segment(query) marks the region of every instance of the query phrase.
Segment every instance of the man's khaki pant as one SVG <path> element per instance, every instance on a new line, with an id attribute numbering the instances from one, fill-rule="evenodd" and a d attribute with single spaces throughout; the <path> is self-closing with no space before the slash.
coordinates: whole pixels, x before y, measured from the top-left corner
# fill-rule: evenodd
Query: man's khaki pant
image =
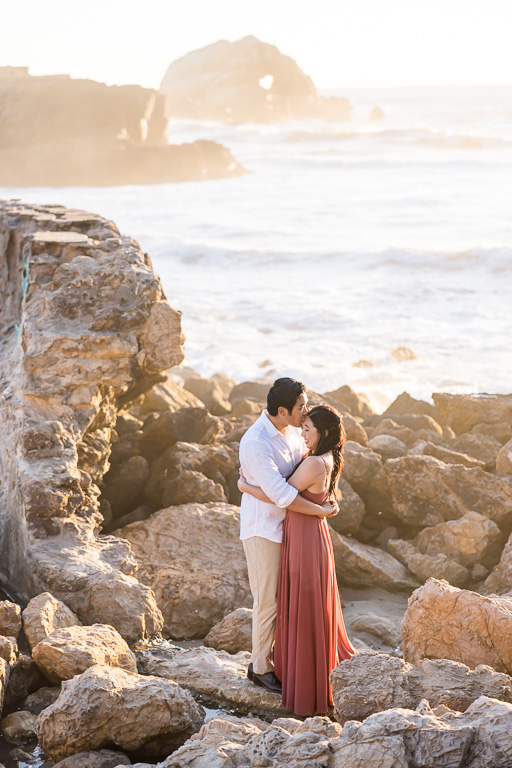
<path id="1" fill-rule="evenodd" d="M 271 652 L 275 628 L 277 605 L 277 594 L 281 548 L 281 544 L 261 537 L 251 537 L 242 541 L 246 556 L 250 586 L 253 597 L 252 636 L 252 655 L 253 671 L 258 674 L 264 674 L 274 669 L 271 660 Z"/>

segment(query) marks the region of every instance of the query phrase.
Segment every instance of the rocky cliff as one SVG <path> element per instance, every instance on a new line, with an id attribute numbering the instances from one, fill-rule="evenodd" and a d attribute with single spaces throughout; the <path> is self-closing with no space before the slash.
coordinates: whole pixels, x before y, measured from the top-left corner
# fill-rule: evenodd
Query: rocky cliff
<path id="1" fill-rule="evenodd" d="M 163 621 L 152 592 L 133 577 L 137 566 L 126 543 L 112 537 L 95 538 L 101 522 L 98 485 L 108 467 L 111 430 L 116 420 L 118 398 L 128 401 L 153 385 L 161 371 L 181 362 L 183 354 L 180 314 L 169 307 L 149 259 L 134 240 L 121 236 L 113 223 L 91 214 L 55 206 L 31 206 L 8 200 L 0 203 L 0 579 L 11 586 L 22 600 L 46 590 L 63 599 L 87 623 L 106 621 L 128 638 L 159 632 Z"/>
<path id="2" fill-rule="evenodd" d="M 168 108 L 166 96 L 136 85 L 110 86 L 90 80 L 75 80 L 66 75 L 32 77 L 26 68 L 0 67 L 0 184 L 6 186 L 45 186 L 143 184 L 213 178 L 240 174 L 243 170 L 226 149 L 214 142 L 201 141 L 179 146 L 167 144 Z"/>
<path id="3" fill-rule="evenodd" d="M 345 121 L 351 118 L 352 109 L 347 99 L 334 97 L 326 98 L 319 96 L 312 80 L 304 73 L 293 59 L 282 54 L 277 47 L 260 41 L 255 36 L 249 36 L 234 42 L 222 40 L 196 51 L 191 52 L 170 65 L 163 79 L 160 90 L 168 99 L 172 115 L 177 117 L 219 120 L 227 123 L 258 122 L 269 122 L 298 119 L 320 119 L 334 121 Z"/>

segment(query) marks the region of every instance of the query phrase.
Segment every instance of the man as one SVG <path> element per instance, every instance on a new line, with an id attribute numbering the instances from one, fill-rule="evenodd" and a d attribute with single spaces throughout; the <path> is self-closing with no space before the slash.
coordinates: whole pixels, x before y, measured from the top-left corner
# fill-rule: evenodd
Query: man
<path id="1" fill-rule="evenodd" d="M 267 395 L 267 408 L 243 436 L 240 445 L 240 465 L 247 482 L 260 487 L 273 503 L 263 502 L 246 493 L 242 495 L 240 522 L 240 535 L 246 556 L 251 590 L 253 596 L 252 655 L 247 676 L 256 684 L 276 693 L 281 693 L 281 684 L 274 674 L 271 656 L 277 606 L 277 592 L 283 525 L 287 507 L 299 512 L 322 515 L 332 513 L 333 505 L 329 503 L 321 507 L 303 498 L 286 480 L 307 450 L 300 432 L 307 413 L 306 385 L 291 378 L 280 378 L 274 382 Z"/>

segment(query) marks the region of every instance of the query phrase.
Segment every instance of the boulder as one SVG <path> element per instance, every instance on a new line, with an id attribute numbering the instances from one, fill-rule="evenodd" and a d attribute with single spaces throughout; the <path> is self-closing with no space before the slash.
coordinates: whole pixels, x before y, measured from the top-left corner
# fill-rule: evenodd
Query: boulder
<path id="1" fill-rule="evenodd" d="M 214 378 L 207 379 L 199 376 L 189 376 L 184 383 L 184 387 L 191 392 L 202 401 L 209 412 L 216 416 L 222 416 L 231 412 L 232 408 L 231 403 L 227 399 L 218 380 Z"/>
<path id="2" fill-rule="evenodd" d="M 400 644 L 401 638 L 400 626 L 394 623 L 392 619 L 371 612 L 358 615 L 351 623 L 351 629 L 356 632 L 365 632 L 373 635 L 391 648 L 395 648 Z"/>
<path id="3" fill-rule="evenodd" d="M 184 470 L 177 477 L 168 479 L 163 488 L 160 505 L 164 507 L 181 505 L 195 502 L 202 504 L 210 502 L 228 502 L 223 485 L 215 482 L 200 472 L 189 470 Z"/>
<path id="4" fill-rule="evenodd" d="M 154 675 L 174 681 L 188 690 L 197 699 L 208 705 L 232 708 L 241 714 L 252 712 L 257 714 L 277 716 L 286 714 L 281 703 L 281 697 L 253 684 L 247 677 L 247 672 L 250 656 L 249 652 L 240 652 L 234 655 L 211 648 L 197 647 L 178 654 L 172 654 L 168 660 L 162 652 L 153 653 L 151 648 L 143 652 L 142 665 L 139 654 L 139 665 L 144 674 Z"/>
<path id="5" fill-rule="evenodd" d="M 433 418 L 436 422 L 441 423 L 441 418 L 439 413 L 434 405 L 423 400 L 416 399 L 410 396 L 406 391 L 400 394 L 381 415 L 393 419 L 396 415 L 413 414 L 425 414 Z"/>
<path id="6" fill-rule="evenodd" d="M 512 597 L 485 596 L 466 590 L 461 590 L 447 583 L 432 578 L 412 594 L 402 625 L 402 641 L 405 660 L 413 664 L 424 658 L 443 658 L 461 662 L 472 668 L 482 664 L 487 664 L 499 672 L 512 673 Z"/>
<path id="7" fill-rule="evenodd" d="M 0 635 L 0 658 L 4 659 L 9 666 L 13 666 L 16 662 L 16 658 L 18 649 L 17 640 L 13 637 L 5 637 Z"/>
<path id="8" fill-rule="evenodd" d="M 485 593 L 490 594 L 504 594 L 512 591 L 512 534 L 511 534 L 501 554 L 500 560 L 497 565 L 492 571 L 486 580 L 484 586 Z"/>
<path id="9" fill-rule="evenodd" d="M 332 529 L 341 534 L 354 534 L 358 532 L 362 521 L 365 515 L 365 506 L 363 501 L 357 493 L 353 489 L 349 482 L 342 477 L 339 482 L 339 488 L 342 494 L 342 498 L 338 501 L 339 509 L 338 514 L 330 518 L 328 522 Z"/>
<path id="10" fill-rule="evenodd" d="M 461 465 L 447 465 L 433 457 L 407 455 L 399 458 L 386 461 L 379 474 L 372 483 L 373 503 L 394 514 L 400 521 L 411 526 L 423 527 L 462 517 L 469 511 L 475 511 L 499 524 L 506 524 L 512 520 L 512 485 L 505 479 L 491 475 L 480 468 L 467 468 Z"/>
<path id="11" fill-rule="evenodd" d="M 416 578 L 420 582 L 425 582 L 430 578 L 443 579 L 454 586 L 465 587 L 471 582 L 471 573 L 466 567 L 443 553 L 431 554 L 426 554 L 422 552 L 411 542 L 399 539 L 389 539 L 387 543 L 388 551 L 408 569 Z"/>
<path id="12" fill-rule="evenodd" d="M 205 647 L 211 647 L 217 650 L 223 650 L 231 654 L 235 654 L 241 651 L 246 651 L 250 652 L 252 649 L 252 609 L 246 608 L 239 608 L 227 615 L 210 630 L 204 641 Z"/>
<path id="13" fill-rule="evenodd" d="M 55 630 L 75 626 L 81 626 L 79 619 L 63 602 L 56 599 L 48 592 L 44 592 L 30 600 L 22 615 L 24 634 L 31 649 Z"/>
<path id="14" fill-rule="evenodd" d="M 335 718 L 342 724 L 350 720 L 362 720 L 377 712 L 398 707 L 412 709 L 418 707 L 423 699 L 427 700 L 432 708 L 442 705 L 461 712 L 465 711 L 475 699 L 483 695 L 508 702 L 512 701 L 512 678 L 505 674 L 496 672 L 488 666 L 482 665 L 473 670 L 464 664 L 448 660 L 421 660 L 415 666 L 382 652 L 360 652 L 349 660 L 341 662 L 331 673 L 330 678 L 333 694 Z"/>
<path id="15" fill-rule="evenodd" d="M 251 418 L 253 424 L 265 408 L 265 403 L 262 401 L 257 401 L 247 398 L 238 398 L 233 401 L 231 416 L 233 418 L 239 419 L 244 416 Z"/>
<path id="16" fill-rule="evenodd" d="M 129 541 L 138 564 L 138 578 L 154 590 L 164 617 L 164 634 L 176 639 L 204 637 L 211 627 L 232 610 L 252 604 L 244 553 L 239 537 L 239 509 L 224 503 L 182 505 L 158 511 L 147 520 L 132 524 L 118 531 L 118 535 Z"/>
<path id="17" fill-rule="evenodd" d="M 512 762 L 512 746 L 509 736 L 509 730 L 512 724 L 512 705 L 482 695 L 462 714 L 441 706 L 433 711 L 425 700 L 415 710 L 395 708 L 373 714 L 361 723 L 354 721 L 347 722 L 343 728 L 341 736 L 330 742 L 332 757 L 328 768 L 358 768 L 362 766 L 377 765 L 381 768 L 407 768 L 411 766 L 442 766 L 446 768 L 483 768 L 487 766 L 505 766 Z"/>
<path id="18" fill-rule="evenodd" d="M 107 749 L 100 749 L 102 750 L 90 751 L 90 750 L 77 753 L 68 757 L 56 764 L 55 768 L 84 768 L 115 768 L 122 765 L 131 766 L 131 761 L 127 756 L 122 753 Z"/>
<path id="19" fill-rule="evenodd" d="M 161 413 L 153 413 L 148 416 L 142 430 L 142 434 L 138 440 L 138 448 L 142 454 L 150 463 L 159 457 L 162 453 L 176 442 L 176 438 L 174 430 L 174 412 L 169 410 Z"/>
<path id="20" fill-rule="evenodd" d="M 479 563 L 486 565 L 496 563 L 502 548 L 502 534 L 495 522 L 476 512 L 470 511 L 460 518 L 423 529 L 414 540 L 414 544 L 423 554 L 434 555 L 442 553 L 469 568 Z"/>
<path id="21" fill-rule="evenodd" d="M 237 400 L 251 400 L 258 403 L 266 403 L 267 399 L 267 395 L 271 385 L 270 383 L 252 382 L 244 382 L 235 385 L 232 389 L 229 396 L 229 400 L 233 407 Z"/>
<path id="22" fill-rule="evenodd" d="M 501 423 L 492 424 L 482 423 L 477 424 L 471 428 L 471 433 L 489 435 L 495 438 L 502 445 L 512 438 L 512 423 L 501 422 Z"/>
<path id="23" fill-rule="evenodd" d="M 500 448 L 496 460 L 496 470 L 499 475 L 512 475 L 512 438 L 507 443 Z"/>
<path id="24" fill-rule="evenodd" d="M 456 395 L 444 393 L 433 393 L 433 398 L 435 405 L 441 416 L 454 430 L 457 435 L 470 431 L 475 425 L 483 423 L 492 424 L 506 423 L 512 425 L 512 394 L 505 395 L 493 394 Z"/>
<path id="25" fill-rule="evenodd" d="M 153 412 L 175 412 L 181 408 L 188 407 L 199 408 L 203 406 L 202 402 L 173 378 L 169 377 L 163 382 L 158 383 L 145 393 L 143 401 L 138 410 L 141 415 L 146 415 Z"/>
<path id="26" fill-rule="evenodd" d="M 22 623 L 21 615 L 22 611 L 20 606 L 8 600 L 0 601 L 0 635 L 17 638 L 21 629 Z"/>
<path id="27" fill-rule="evenodd" d="M 39 742 L 46 755 L 55 762 L 83 750 L 97 750 L 112 744 L 126 751 L 138 751 L 149 756 L 165 755 L 182 744 L 194 733 L 198 731 L 204 719 L 205 712 L 184 689 L 174 682 L 151 676 L 145 677 L 116 668 L 96 665 L 63 684 L 61 694 L 55 703 L 41 712 L 37 719 L 36 730 Z"/>
<path id="28" fill-rule="evenodd" d="M 332 401 L 340 407 L 342 411 L 348 410 L 352 416 L 360 417 L 364 419 L 375 414 L 364 395 L 358 394 L 348 385 L 344 385 L 333 391 L 326 392 L 324 396 Z"/>
<path id="29" fill-rule="evenodd" d="M 380 456 L 372 450 L 352 441 L 346 441 L 344 448 L 344 464 L 342 472 L 343 477 L 347 480 L 355 491 L 364 498 L 366 492 L 373 478 L 379 471 L 382 465 L 382 461 Z"/>
<path id="30" fill-rule="evenodd" d="M 0 732 L 3 738 L 10 743 L 20 745 L 24 744 L 35 738 L 35 730 L 36 718 L 32 713 L 24 711 L 17 711 L 9 715 L 2 720 L 0 724 Z"/>
<path id="31" fill-rule="evenodd" d="M 370 114 L 369 119 L 370 122 L 377 122 L 385 118 L 386 116 L 382 109 L 378 107 L 375 107 Z"/>
<path id="32" fill-rule="evenodd" d="M 96 624 L 88 627 L 76 626 L 56 630 L 49 636 L 38 643 L 33 649 L 33 658 L 39 668 L 50 682 L 56 684 L 80 674 L 90 667 L 96 665 L 100 665 L 118 667 L 129 672 L 137 672 L 135 656 L 118 632 L 108 625 Z"/>
<path id="33" fill-rule="evenodd" d="M 383 587 L 387 589 L 412 589 L 417 585 L 405 567 L 390 554 L 376 547 L 360 543 L 356 539 L 339 534 L 331 529 L 330 533 L 333 546 L 337 577 L 342 588 L 346 586 L 358 588 L 371 587 Z"/>
<path id="34" fill-rule="evenodd" d="M 5 689 L 4 704 L 11 709 L 17 708 L 26 697 L 46 684 L 46 681 L 42 674 L 31 657 L 22 653 L 19 653 L 15 664 L 11 667 L 7 685 Z"/>
<path id="35" fill-rule="evenodd" d="M 26 698 L 22 704 L 22 710 L 27 711 L 36 716 L 56 701 L 60 694 L 60 687 L 54 686 L 43 686 Z"/>
<path id="36" fill-rule="evenodd" d="M 378 434 L 368 441 L 368 446 L 371 450 L 380 455 L 383 461 L 392 458 L 396 458 L 405 454 L 407 450 L 406 444 L 398 438 L 391 435 L 383 434 Z"/>
<path id="37" fill-rule="evenodd" d="M 114 517 L 119 517 L 131 511 L 138 503 L 149 476 L 149 467 L 147 459 L 137 454 L 124 462 L 117 472 L 109 472 L 105 479 L 103 492 L 110 505 Z"/>
<path id="38" fill-rule="evenodd" d="M 222 423 L 218 417 L 212 415 L 204 408 L 182 408 L 175 412 L 173 419 L 174 434 L 177 441 L 183 441 L 202 445 L 213 443 L 220 434 L 222 429 Z"/>
<path id="39" fill-rule="evenodd" d="M 501 446 L 500 442 L 491 436 L 480 434 L 464 433 L 449 441 L 447 445 L 451 449 L 464 454 L 471 456 L 484 463 L 484 468 L 489 471 L 493 470 L 496 464 L 496 460 Z"/>
<path id="40" fill-rule="evenodd" d="M 467 467 L 478 467 L 485 468 L 485 462 L 463 453 L 429 442 L 422 441 L 409 450 L 409 454 L 418 455 L 427 455 L 432 456 L 447 464 L 461 464 Z"/>
<path id="41" fill-rule="evenodd" d="M 368 435 L 360 420 L 354 417 L 349 413 L 343 413 L 343 425 L 347 438 L 347 440 L 358 443 L 363 446 L 368 446 Z"/>

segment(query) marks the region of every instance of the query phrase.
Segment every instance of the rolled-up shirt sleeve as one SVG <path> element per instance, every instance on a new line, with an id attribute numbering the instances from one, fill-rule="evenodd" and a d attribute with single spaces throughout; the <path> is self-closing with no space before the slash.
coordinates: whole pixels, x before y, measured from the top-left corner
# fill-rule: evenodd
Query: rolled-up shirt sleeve
<path id="1" fill-rule="evenodd" d="M 269 446 L 262 441 L 252 440 L 240 446 L 240 458 L 242 469 L 248 482 L 261 488 L 273 503 L 280 508 L 285 508 L 292 504 L 298 494 L 298 490 L 289 484 L 282 476 L 273 457 Z"/>

